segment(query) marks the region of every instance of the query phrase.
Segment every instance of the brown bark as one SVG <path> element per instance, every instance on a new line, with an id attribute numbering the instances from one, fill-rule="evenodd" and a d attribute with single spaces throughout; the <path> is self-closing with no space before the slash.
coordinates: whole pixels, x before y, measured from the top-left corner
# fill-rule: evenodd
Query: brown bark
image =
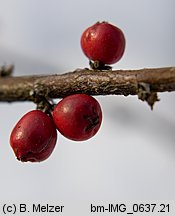
<path id="1" fill-rule="evenodd" d="M 68 95 L 78 93 L 83 93 L 91 95 L 126 95 L 138 95 L 140 91 L 145 91 L 148 93 L 172 91 L 175 91 L 175 67 L 169 67 L 165 68 L 154 68 L 135 70 L 124 70 L 102 71 L 95 71 L 87 69 L 78 69 L 73 72 L 63 74 L 34 76 L 22 76 L 24 77 L 2 76 L 0 79 L 0 102 L 25 101 L 32 101 L 34 93 L 37 94 L 42 95 L 48 98 L 61 98 Z M 141 96 L 140 99 L 145 100 Z"/>

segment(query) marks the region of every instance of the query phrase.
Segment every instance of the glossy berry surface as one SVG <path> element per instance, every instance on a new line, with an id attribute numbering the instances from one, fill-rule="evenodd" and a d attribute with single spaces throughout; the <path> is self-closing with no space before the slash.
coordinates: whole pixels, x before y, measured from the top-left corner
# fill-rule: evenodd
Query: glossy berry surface
<path id="1" fill-rule="evenodd" d="M 123 32 L 117 27 L 113 25 L 106 22 L 97 22 L 97 23 L 86 29 L 83 33 L 81 37 L 81 47 L 84 53 L 89 59 L 90 60 L 97 61 L 103 64 L 113 64 L 119 61 L 123 55 L 125 48 L 125 38 Z"/>
<path id="2" fill-rule="evenodd" d="M 44 160 L 48 158 L 51 154 L 56 144 L 57 139 L 57 135 L 56 128 L 53 121 L 48 115 L 41 111 L 37 110 L 33 110 L 25 114 L 18 122 L 12 131 L 10 138 L 10 144 L 18 160 L 25 162 L 29 161 L 32 162 L 39 162 Z"/>
<path id="3" fill-rule="evenodd" d="M 76 141 L 83 141 L 88 139 L 92 137 L 96 134 L 100 127 L 102 120 L 102 113 L 101 108 L 97 100 L 91 96 L 84 94 L 74 94 L 76 95 L 71 95 L 64 98 L 56 105 L 53 111 L 53 118 L 56 126 L 62 135 L 69 139 Z"/>

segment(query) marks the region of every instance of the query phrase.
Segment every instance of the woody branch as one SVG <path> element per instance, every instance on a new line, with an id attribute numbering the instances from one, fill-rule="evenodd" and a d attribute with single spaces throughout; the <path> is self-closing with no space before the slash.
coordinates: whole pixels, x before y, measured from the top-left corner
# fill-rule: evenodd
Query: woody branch
<path id="1" fill-rule="evenodd" d="M 149 97 L 153 99 L 153 105 L 157 98 L 158 97 L 154 95 L 160 92 L 175 91 L 175 67 L 166 67 L 164 68 L 154 68 L 131 70 L 120 70 L 102 71 L 98 71 L 86 69 L 78 69 L 72 72 L 62 74 L 48 75 L 43 75 L 21 76 L 17 77 L 13 76 L 7 76 L 1 72 L 3 71 L 1 68 L 0 89 L 0 102 L 27 101 L 33 101 L 33 93 L 43 95 L 50 99 L 57 98 L 61 98 L 71 94 L 82 93 L 93 95 L 138 95 L 140 99 L 145 100 L 149 103 Z"/>

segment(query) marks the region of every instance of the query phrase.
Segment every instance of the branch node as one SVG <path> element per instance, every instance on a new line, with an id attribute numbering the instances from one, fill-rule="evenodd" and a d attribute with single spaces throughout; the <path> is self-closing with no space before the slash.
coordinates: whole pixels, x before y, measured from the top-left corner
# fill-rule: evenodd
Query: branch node
<path id="1" fill-rule="evenodd" d="M 153 105 L 154 107 L 155 102 L 159 101 L 158 97 L 157 92 L 151 92 L 150 88 L 150 84 L 146 83 L 142 83 L 144 82 L 138 84 L 138 99 L 143 100 L 141 101 L 146 101 L 150 107 L 151 109 L 152 111 L 153 109 Z"/>
<path id="2" fill-rule="evenodd" d="M 99 71 L 112 70 L 112 67 L 108 65 L 104 64 L 99 61 L 94 61 L 94 62 L 90 60 L 89 63 L 91 69 L 95 71 Z"/>
<path id="3" fill-rule="evenodd" d="M 31 96 L 31 101 L 32 101 L 37 105 L 36 109 L 41 110 L 46 113 L 50 115 L 51 115 L 51 111 L 52 112 L 55 105 L 53 101 L 53 100 L 48 97 L 49 92 L 48 88 L 44 88 L 43 86 L 36 82 L 34 85 L 34 88 L 29 92 L 30 98 Z"/>

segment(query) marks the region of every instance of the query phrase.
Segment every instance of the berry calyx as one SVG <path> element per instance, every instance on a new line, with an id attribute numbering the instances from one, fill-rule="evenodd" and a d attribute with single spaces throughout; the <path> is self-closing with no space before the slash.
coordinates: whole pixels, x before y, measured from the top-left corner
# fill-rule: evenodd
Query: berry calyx
<path id="1" fill-rule="evenodd" d="M 96 134 L 100 127 L 102 120 L 102 113 L 101 108 L 97 100 L 91 96 L 84 94 L 74 94 L 76 95 L 71 95 L 64 98 L 54 107 L 53 114 L 53 118 L 56 126 L 60 133 L 67 138 L 76 141 L 83 141 L 88 139 L 92 137 Z"/>
<path id="2" fill-rule="evenodd" d="M 18 122 L 12 131 L 10 138 L 10 144 L 18 160 L 25 162 L 29 161 L 32 162 L 40 162 L 48 158 L 51 154 L 56 144 L 57 139 L 57 135 L 56 128 L 52 119 L 45 113 L 39 110 L 34 110 L 25 114 Z"/>
<path id="3" fill-rule="evenodd" d="M 125 46 L 125 38 L 123 32 L 117 27 L 107 22 L 97 22 L 97 23 L 91 26 L 84 31 L 81 37 L 81 47 L 84 53 L 89 59 L 91 61 L 91 65 L 92 69 L 99 69 L 103 68 L 103 66 L 113 64 L 119 61 L 123 55 L 124 54 Z M 95 65 L 92 65 L 92 61 L 94 61 Z M 98 68 L 98 64 L 100 67 Z"/>

